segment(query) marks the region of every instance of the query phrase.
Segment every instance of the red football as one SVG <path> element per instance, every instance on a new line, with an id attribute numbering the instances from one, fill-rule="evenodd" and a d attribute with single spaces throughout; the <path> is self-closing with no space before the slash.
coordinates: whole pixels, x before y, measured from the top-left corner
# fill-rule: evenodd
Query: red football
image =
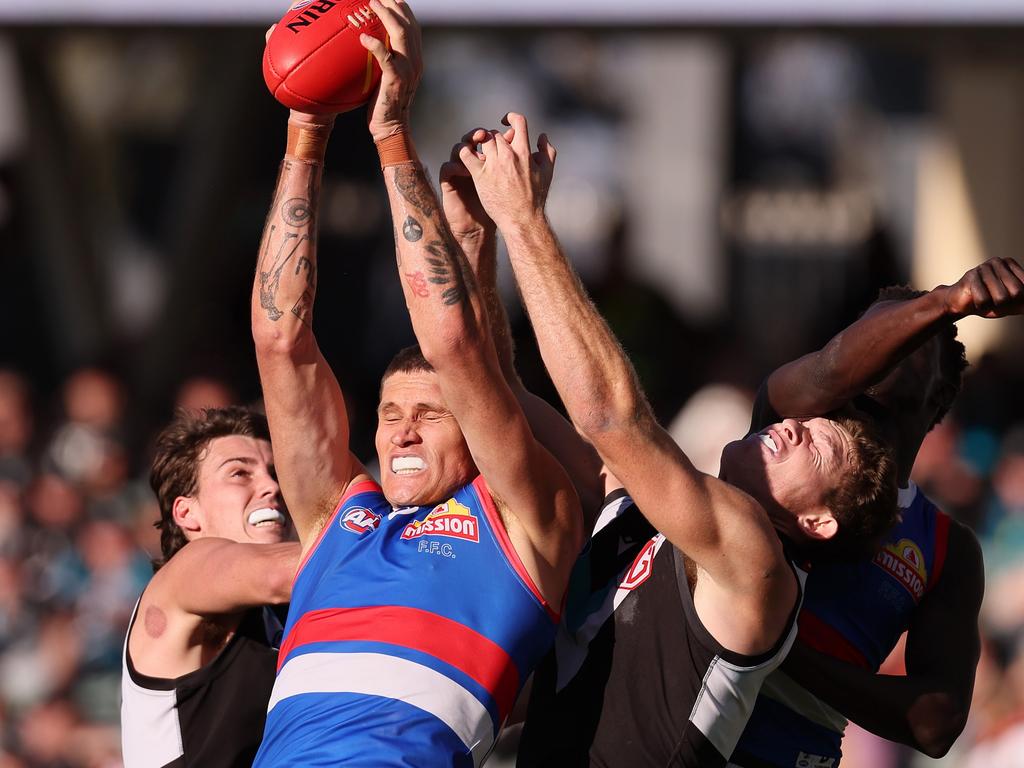
<path id="1" fill-rule="evenodd" d="M 361 32 L 386 41 L 386 32 L 380 19 L 371 9 L 367 0 L 298 0 L 284 15 L 267 42 L 263 59 L 263 74 L 268 87 L 276 99 L 289 108 L 317 114 L 344 112 L 364 104 L 380 79 L 381 71 L 375 59 L 359 42 Z"/>

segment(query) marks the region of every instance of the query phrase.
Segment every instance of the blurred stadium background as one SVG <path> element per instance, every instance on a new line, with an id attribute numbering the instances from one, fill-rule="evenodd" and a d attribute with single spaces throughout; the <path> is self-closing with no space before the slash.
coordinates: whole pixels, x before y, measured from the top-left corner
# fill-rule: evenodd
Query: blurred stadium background
<path id="1" fill-rule="evenodd" d="M 630 352 L 658 413 L 705 469 L 715 470 L 720 445 L 745 431 L 752 391 L 773 366 L 819 346 L 858 314 L 881 285 L 905 281 L 929 289 L 993 255 L 1019 257 L 1024 225 L 1024 1 L 1008 1 L 632 0 L 624 3 L 522 0 L 514 4 L 421 0 L 415 6 L 426 27 L 427 73 L 415 106 L 416 133 L 426 163 L 435 171 L 461 133 L 516 108 L 560 149 L 550 217 L 601 308 Z M 4 312 L 0 340 L 0 768 L 109 768 L 120 765 L 118 730 L 120 652 L 126 621 L 158 548 L 156 505 L 145 482 L 151 439 L 175 408 L 257 401 L 259 390 L 248 326 L 248 297 L 256 250 L 284 141 L 285 111 L 266 93 L 259 70 L 264 28 L 282 13 L 277 2 L 148 4 L 119 0 L 0 1 L 0 263 Z M 983 654 L 969 727 L 942 766 L 1024 766 L 1024 325 L 1017 319 L 961 323 L 972 365 L 960 403 L 924 445 L 914 478 L 983 540 L 988 572 Z M 321 345 L 349 394 L 356 452 L 371 459 L 377 379 L 391 353 L 412 338 L 393 268 L 386 200 L 361 112 L 340 117 L 328 155 L 320 241 L 321 281 L 315 323 Z M 853 729 L 847 740 L 848 768 L 905 768 L 934 762 Z M 553 395 L 519 309 L 512 309 L 524 379 L 541 394 Z"/>

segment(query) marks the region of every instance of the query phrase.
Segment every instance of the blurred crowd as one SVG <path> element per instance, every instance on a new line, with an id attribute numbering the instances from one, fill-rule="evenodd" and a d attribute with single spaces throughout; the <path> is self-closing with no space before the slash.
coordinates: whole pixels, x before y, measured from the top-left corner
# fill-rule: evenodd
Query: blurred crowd
<path id="1" fill-rule="evenodd" d="M 146 480 L 148 452 L 128 449 L 138 441 L 126 419 L 126 391 L 118 377 L 96 367 L 74 371 L 47 403 L 20 372 L 0 369 L 0 768 L 113 768 L 121 764 L 118 726 L 122 643 L 134 604 L 152 572 L 150 560 L 160 549 L 153 523 L 159 514 Z M 1024 378 L 1005 357 L 987 356 L 970 369 L 960 401 L 944 422 L 927 438 L 915 469 L 914 480 L 945 509 L 976 531 L 984 549 L 988 584 L 982 619 L 984 646 L 968 728 L 944 764 L 964 767 L 1023 765 L 1024 745 L 1024 492 L 1024 402 L 1014 395 L 1024 390 Z M 696 392 L 673 423 L 673 432 L 706 471 L 715 471 L 720 444 L 745 428 L 750 402 L 749 386 L 717 384 Z M 848 768 L 909 768 L 930 762 L 907 750 L 852 729 L 846 743 Z M 175 406 L 189 408 L 229 404 L 237 399 L 228 386 L 212 379 L 194 378 L 180 388 Z M 887 671 L 900 673 L 899 653 L 887 663 Z"/>
<path id="2" fill-rule="evenodd" d="M 65 379 L 55 402 L 39 402 L 27 378 L 12 370 L 0 370 L 0 768 L 112 768 L 120 765 L 119 707 L 122 645 L 134 604 L 152 573 L 151 558 L 159 553 L 159 537 L 152 525 L 159 513 L 145 477 L 146 456 L 129 456 L 129 426 L 125 422 L 126 393 L 119 379 L 104 370 L 84 367 Z M 227 404 L 234 396 L 215 380 L 193 379 L 180 390 L 177 404 L 189 408 Z"/>

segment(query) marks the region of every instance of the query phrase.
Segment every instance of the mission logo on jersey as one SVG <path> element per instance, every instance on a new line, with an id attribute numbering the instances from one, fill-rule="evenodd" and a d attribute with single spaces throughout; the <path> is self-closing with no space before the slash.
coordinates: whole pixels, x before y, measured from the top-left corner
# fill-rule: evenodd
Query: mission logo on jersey
<path id="1" fill-rule="evenodd" d="M 915 600 L 920 600 L 924 593 L 927 576 L 923 555 L 918 545 L 909 539 L 901 539 L 897 542 L 888 544 L 876 554 L 875 563 L 893 577 L 914 596 Z"/>
<path id="2" fill-rule="evenodd" d="M 411 522 L 404 528 L 400 539 L 410 540 L 425 536 L 445 536 L 468 541 L 479 542 L 479 528 L 478 519 L 470 512 L 469 508 L 452 499 L 433 508 L 423 520 Z"/>

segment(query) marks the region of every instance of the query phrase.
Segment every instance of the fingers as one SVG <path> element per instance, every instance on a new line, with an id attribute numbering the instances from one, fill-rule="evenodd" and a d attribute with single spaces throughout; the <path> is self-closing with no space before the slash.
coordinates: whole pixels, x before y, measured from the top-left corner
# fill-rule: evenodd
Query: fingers
<path id="1" fill-rule="evenodd" d="M 384 42 L 366 33 L 362 33 L 359 37 L 360 44 L 368 51 L 372 54 L 383 71 L 388 67 L 389 52 L 387 47 Z"/>
<path id="2" fill-rule="evenodd" d="M 520 154 L 530 154 L 530 149 L 528 127 L 526 118 L 521 114 L 514 112 L 509 112 L 501 119 L 503 124 L 509 126 L 514 130 L 515 134 L 510 143 L 513 148 Z"/>
<path id="3" fill-rule="evenodd" d="M 265 34 L 265 41 L 268 42 L 271 36 L 276 28 L 277 24 L 275 23 L 270 26 L 267 30 Z"/>
<path id="4" fill-rule="evenodd" d="M 439 182 L 443 184 L 452 182 L 452 180 L 460 178 L 469 178 L 471 174 L 456 153 L 455 159 L 447 161 L 441 165 L 439 172 Z M 458 148 L 464 145 L 457 145 Z"/>
<path id="5" fill-rule="evenodd" d="M 999 294 L 990 287 L 990 291 L 996 303 L 996 307 L 1003 310 L 1010 309 L 1009 305 L 1021 302 L 1024 297 L 1024 280 L 1016 273 L 1020 272 L 1024 276 L 1024 270 L 1011 259 L 1004 259 L 999 258 L 991 260 L 992 275 L 999 285 Z M 1016 272 L 1014 266 L 1018 267 Z"/>
<path id="6" fill-rule="evenodd" d="M 391 43 L 391 50 L 408 58 L 413 61 L 418 61 L 419 57 L 420 41 L 419 26 L 408 4 L 401 0 L 370 0 L 370 7 L 382 21 Z"/>
<path id="7" fill-rule="evenodd" d="M 1005 263 L 1008 268 L 1023 285 L 1024 283 L 1024 268 L 1018 262 L 1013 259 L 1004 259 Z"/>
<path id="8" fill-rule="evenodd" d="M 480 171 L 482 170 L 484 163 L 468 145 L 463 144 L 459 151 L 459 159 L 472 176 L 475 178 Z"/>
<path id="9" fill-rule="evenodd" d="M 992 298 L 986 286 L 982 273 L 982 268 L 978 267 L 968 272 L 966 284 L 969 291 L 974 308 L 974 314 L 983 315 L 987 314 L 991 310 L 992 304 Z"/>
<path id="10" fill-rule="evenodd" d="M 1008 297 L 1008 292 L 1006 287 L 1000 277 L 997 269 L 998 259 L 994 259 L 980 266 L 979 271 L 981 278 L 984 283 L 992 302 L 993 309 L 1006 302 Z"/>
<path id="11" fill-rule="evenodd" d="M 557 156 L 557 152 L 546 133 L 541 133 L 537 142 L 538 153 L 550 166 L 554 166 Z"/>

